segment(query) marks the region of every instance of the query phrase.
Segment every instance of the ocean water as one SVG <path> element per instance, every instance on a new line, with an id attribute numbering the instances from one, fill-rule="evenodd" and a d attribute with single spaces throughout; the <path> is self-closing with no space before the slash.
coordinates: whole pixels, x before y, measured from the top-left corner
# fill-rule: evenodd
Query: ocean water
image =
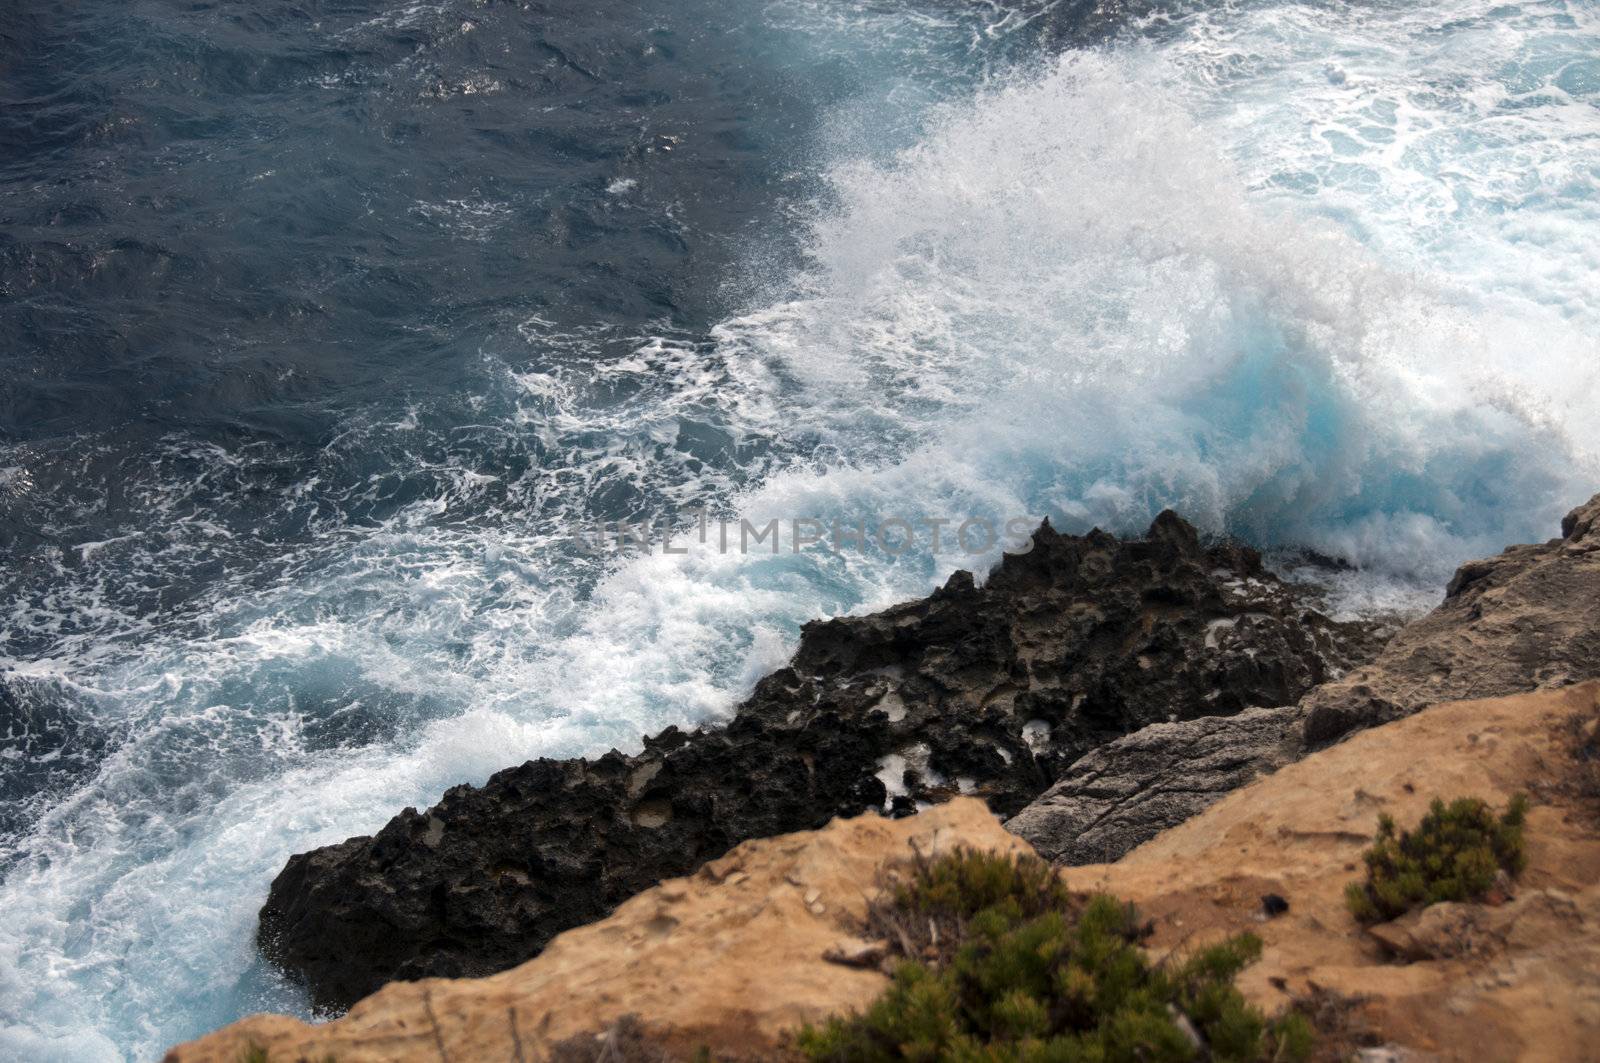
<path id="1" fill-rule="evenodd" d="M 306 1006 L 253 952 L 256 908 L 288 854 L 380 827 L 394 812 L 527 757 L 631 748 L 657 728 L 723 719 L 756 677 L 783 660 L 804 620 L 903 600 L 995 555 L 868 550 L 618 555 L 582 550 L 575 525 L 707 509 L 752 521 L 1049 516 L 1061 527 L 1138 530 L 1163 506 L 1270 550 L 1316 549 L 1358 564 L 1333 590 L 1343 611 L 1426 608 L 1459 561 L 1553 533 L 1562 512 L 1600 488 L 1600 15 L 1590 0 L 1096 3 L 1067 0 L 722 0 L 175 3 L 169 0 L 16 1 L 0 29 L 0 1060 L 140 1060 L 241 1014 Z"/>

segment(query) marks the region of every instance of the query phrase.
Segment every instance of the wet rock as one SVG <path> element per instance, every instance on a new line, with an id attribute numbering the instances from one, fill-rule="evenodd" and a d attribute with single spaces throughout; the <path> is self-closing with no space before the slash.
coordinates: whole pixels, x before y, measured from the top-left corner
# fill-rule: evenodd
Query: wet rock
<path id="1" fill-rule="evenodd" d="M 1379 637 L 1370 625 L 1336 623 L 1316 612 L 1307 592 L 1273 578 L 1253 550 L 1232 544 L 1204 546 L 1187 523 L 1165 512 L 1142 540 L 1122 541 L 1101 532 L 1066 537 L 1043 525 L 1027 554 L 1007 555 L 983 586 L 961 571 L 930 596 L 876 614 L 808 624 L 791 664 L 763 679 L 726 728 L 692 734 L 669 728 L 632 757 L 615 752 L 594 760 L 536 760 L 498 773 L 482 787 L 457 786 L 429 811 L 405 810 L 378 833 L 295 856 L 275 880 L 261 915 L 259 942 L 265 954 L 305 983 L 321 1007 L 345 1007 L 389 980 L 489 974 L 529 959 L 560 931 L 600 918 L 622 901 L 666 877 L 686 874 L 746 839 L 820 827 L 831 818 L 875 808 L 897 814 L 962 792 L 982 796 L 998 814 L 1015 814 L 1089 750 L 1146 725 L 1238 713 L 1249 706 L 1290 706 L 1309 689 L 1375 654 Z"/>

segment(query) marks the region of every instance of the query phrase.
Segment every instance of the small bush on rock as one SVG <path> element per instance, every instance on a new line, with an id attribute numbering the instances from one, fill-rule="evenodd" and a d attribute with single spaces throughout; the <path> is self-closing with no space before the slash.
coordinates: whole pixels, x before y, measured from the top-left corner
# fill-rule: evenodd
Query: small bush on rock
<path id="1" fill-rule="evenodd" d="M 1019 860 L 993 853 L 960 850 L 940 859 L 917 858 L 908 875 L 893 873 L 881 881 L 882 889 L 868 907 L 867 926 L 869 936 L 886 940 L 906 957 L 933 961 L 942 965 L 952 959 L 965 938 L 968 926 L 979 913 L 1002 904 L 1011 904 L 1022 918 L 1030 918 L 1049 912 L 1067 912 L 1082 902 L 1075 898 L 1052 868 L 1042 859 Z"/>
<path id="2" fill-rule="evenodd" d="M 1499 869 L 1515 875 L 1524 868 L 1523 825 L 1527 807 L 1527 798 L 1517 795 L 1503 814 L 1496 817 L 1486 802 L 1476 798 L 1459 798 L 1448 805 L 1436 797 L 1416 829 L 1397 834 L 1393 817 L 1381 814 L 1375 843 L 1364 855 L 1368 881 L 1347 886 L 1347 905 L 1358 921 L 1370 923 L 1393 919 L 1413 909 L 1440 902 L 1478 900 L 1491 889 Z"/>
<path id="3" fill-rule="evenodd" d="M 891 988 L 864 1013 L 802 1030 L 796 1044 L 809 1059 L 837 1063 L 908 1061 L 976 1063 L 1082 1063 L 1292 1060 L 1308 1059 L 1313 1046 L 1311 1027 L 1298 1013 L 1270 1023 L 1232 985 L 1235 974 L 1258 957 L 1262 943 L 1254 935 L 1243 934 L 1172 964 L 1152 964 L 1137 946 L 1142 937 L 1133 908 L 1104 895 L 1078 906 L 1049 866 L 1036 858 L 1015 859 L 963 852 L 919 864 L 911 880 L 892 890 L 874 906 L 872 920 L 879 924 L 898 912 L 894 926 L 941 925 L 949 962 L 906 961 L 897 968 Z"/>

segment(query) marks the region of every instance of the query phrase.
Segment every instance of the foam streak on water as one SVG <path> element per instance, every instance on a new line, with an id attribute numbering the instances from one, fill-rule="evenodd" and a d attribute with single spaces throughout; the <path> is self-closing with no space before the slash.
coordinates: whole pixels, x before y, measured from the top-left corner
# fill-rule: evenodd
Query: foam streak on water
<path id="1" fill-rule="evenodd" d="M 824 125 L 817 205 L 801 220 L 802 265 L 750 269 L 777 278 L 706 336 L 640 333 L 599 372 L 559 354 L 623 340 L 535 316 L 520 325 L 546 357 L 536 369 L 485 354 L 487 387 L 446 417 L 430 406 L 348 425 L 319 469 L 274 486 L 247 448 L 193 454 L 177 439 L 150 505 L 169 507 L 154 527 L 61 558 L 61 589 L 9 605 L 8 629 L 31 640 L 7 662 L 17 688 L 69 706 L 102 735 L 103 759 L 49 800 L 9 850 L 0 911 L 0 1057 L 31 1060 L 153 1058 L 165 1044 L 256 1009 L 304 1007 L 253 955 L 254 913 L 287 854 L 378 827 L 396 810 L 526 757 L 629 748 L 661 726 L 717 719 L 791 647 L 800 622 L 919 594 L 970 558 L 821 553 L 740 558 L 703 548 L 603 565 L 568 548 L 564 520 L 709 502 L 752 519 L 1047 514 L 1063 526 L 1138 530 L 1163 506 L 1267 548 L 1310 546 L 1365 566 L 1343 589 L 1351 609 L 1415 598 L 1463 558 L 1552 533 L 1562 511 L 1600 486 L 1600 165 L 1600 24 L 1591 5 L 1440 0 L 1434 3 L 1241 4 L 1160 19 L 1112 48 L 1045 56 L 952 101 L 906 77 L 885 101 L 841 104 Z M 809 25 L 829 57 L 894 21 L 968 45 L 1050 16 L 1054 5 L 1019 7 L 969 25 L 932 5 L 871 5 L 859 39 L 832 24 L 837 7 L 780 3 L 768 15 L 791 39 Z M 246 563 L 264 546 L 208 512 L 214 500 L 272 489 L 311 536 L 267 567 Z M 166 569 L 226 555 L 210 588 L 161 612 L 93 567 L 135 549 L 154 586 Z M 442 197 L 417 204 L 418 216 L 481 241 L 505 215 L 498 201 Z M 651 191 L 620 176 L 596 186 L 608 199 L 635 205 Z M 32 477 L 20 448 L 0 487 L 16 493 Z M 515 475 L 470 460 L 489 447 Z"/>

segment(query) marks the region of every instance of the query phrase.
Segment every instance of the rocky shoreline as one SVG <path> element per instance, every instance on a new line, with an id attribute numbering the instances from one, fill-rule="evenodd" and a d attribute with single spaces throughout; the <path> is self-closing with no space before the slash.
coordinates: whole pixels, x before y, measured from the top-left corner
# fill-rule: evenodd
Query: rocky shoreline
<path id="1" fill-rule="evenodd" d="M 1359 734 L 1249 784 L 1120 860 L 1062 872 L 1068 890 L 1103 891 L 1137 906 L 1153 956 L 1184 958 L 1202 941 L 1247 931 L 1263 941 L 1262 955 L 1236 981 L 1240 992 L 1267 1015 L 1297 1010 L 1317 1023 L 1316 1063 L 1482 1063 L 1487 1060 L 1600 1062 L 1600 831 L 1600 789 L 1592 786 L 1600 739 L 1600 682 L 1505 698 L 1445 703 Z M 957 849 L 1026 855 L 1031 850 L 974 798 L 956 798 L 909 818 L 868 815 L 834 820 L 822 829 L 748 841 L 693 873 L 642 892 L 601 921 L 561 934 L 535 959 L 491 978 L 392 982 L 331 1023 L 308 1023 L 283 1015 L 255 1015 L 170 1051 L 166 1063 L 238 1063 L 242 1058 L 350 1063 L 438 1063 L 443 1060 L 777 1063 L 815 1058 L 793 1050 L 797 1027 L 870 1007 L 894 985 L 891 943 L 864 938 L 868 904 L 890 877 Z M 1529 793 L 1528 862 L 1509 891 L 1479 903 L 1443 903 L 1367 928 L 1352 918 L 1343 898 L 1381 813 L 1414 823 L 1436 794 L 1476 794 L 1498 807 Z M 1192 1060 L 1216 1059 L 1202 1047 Z"/>
<path id="2" fill-rule="evenodd" d="M 379 833 L 291 857 L 262 908 L 259 946 L 328 1009 L 343 1009 L 390 981 L 490 975 L 534 958 L 558 933 L 594 922 L 664 879 L 692 873 L 745 841 L 820 828 L 831 820 L 874 810 L 895 818 L 963 794 L 980 797 L 1011 833 L 1062 866 L 1110 861 L 1201 813 L 1225 795 L 1363 729 L 1406 717 L 1431 704 L 1565 686 L 1600 677 L 1600 501 L 1600 495 L 1568 516 L 1559 538 L 1463 566 L 1437 610 L 1394 635 L 1375 623 L 1338 623 L 1317 610 L 1314 591 L 1276 579 L 1250 548 L 1202 542 L 1187 522 L 1164 512 L 1141 540 L 1061 535 L 1045 524 L 1027 554 L 1007 555 L 982 586 L 962 571 L 931 596 L 874 614 L 807 624 L 791 664 L 764 679 L 725 728 L 654 735 L 639 754 L 559 761 L 539 759 L 498 773 L 482 787 L 457 786 L 429 811 L 404 810 Z"/>
<path id="3" fill-rule="evenodd" d="M 1116 859 L 1158 834 L 1193 817 L 1228 792 L 1360 730 L 1404 718 L 1435 703 L 1518 694 L 1600 678 L 1600 499 L 1599 495 L 1564 518 L 1560 537 L 1540 544 L 1510 546 L 1500 555 L 1462 565 L 1437 609 L 1400 630 L 1371 662 L 1315 689 L 1291 709 L 1154 725 L 1103 746 L 1066 769 L 1049 790 L 1006 824 L 1045 856 L 1067 866 Z"/>
<path id="4" fill-rule="evenodd" d="M 259 941 L 264 954 L 306 985 L 320 1008 L 343 1009 L 392 980 L 489 975 L 533 958 L 558 933 L 602 918 L 620 903 L 668 877 L 686 874 L 745 840 L 822 827 L 828 820 L 876 809 L 897 816 L 962 793 L 980 796 L 998 815 L 1057 822 L 1022 810 L 1058 780 L 1083 770 L 1081 757 L 1134 732 L 1182 735 L 1187 721 L 1228 720 L 1230 728 L 1299 714 L 1293 707 L 1308 692 L 1374 659 L 1388 633 L 1380 624 L 1336 622 L 1317 610 L 1315 593 L 1269 574 L 1256 551 L 1233 543 L 1203 544 L 1186 521 L 1164 512 L 1141 540 L 1061 535 L 1045 523 L 1028 553 L 1007 555 L 981 586 L 963 571 L 929 597 L 874 614 L 807 624 L 791 664 L 763 679 L 726 727 L 689 733 L 673 728 L 646 740 L 642 753 L 560 761 L 540 759 L 500 772 L 481 787 L 457 786 L 426 812 L 408 808 L 377 833 L 291 857 L 262 908 Z M 1230 788 L 1262 768 L 1252 760 L 1228 777 Z M 1193 800 L 1168 807 L 1167 819 L 1199 810 Z"/>

